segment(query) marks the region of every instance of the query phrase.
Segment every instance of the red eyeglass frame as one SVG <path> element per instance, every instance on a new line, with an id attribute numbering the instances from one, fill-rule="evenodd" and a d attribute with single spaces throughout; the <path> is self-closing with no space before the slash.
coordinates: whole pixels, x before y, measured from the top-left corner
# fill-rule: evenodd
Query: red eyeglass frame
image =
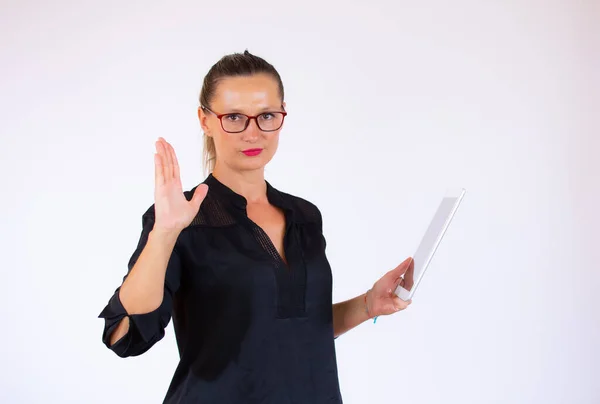
<path id="1" fill-rule="evenodd" d="M 246 130 L 251 120 L 254 119 L 257 126 L 261 131 L 266 132 L 273 132 L 278 130 L 282 127 L 286 117 L 287 113 L 286 111 L 266 111 L 254 116 L 247 115 L 239 112 L 232 112 L 228 113 L 218 114 L 207 107 L 201 105 L 202 109 L 210 112 L 216 116 L 219 120 L 222 128 L 225 132 L 230 133 L 240 133 Z M 248 118 L 245 126 L 242 130 L 233 132 L 225 130 L 222 121 L 222 117 L 229 115 L 237 115 L 235 114 L 244 116 Z M 277 113 L 282 114 L 282 120 L 281 124 L 277 129 L 269 130 L 263 130 L 260 126 L 257 119 L 260 115 L 266 114 L 267 113 Z"/>

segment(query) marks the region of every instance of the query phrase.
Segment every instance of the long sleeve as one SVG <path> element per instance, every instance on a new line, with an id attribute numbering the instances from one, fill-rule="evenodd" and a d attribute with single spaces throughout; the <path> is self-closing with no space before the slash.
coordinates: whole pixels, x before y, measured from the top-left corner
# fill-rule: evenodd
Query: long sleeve
<path id="1" fill-rule="evenodd" d="M 165 280 L 163 301 L 157 309 L 151 312 L 142 314 L 128 314 L 123 306 L 119 297 L 120 286 L 116 290 L 98 317 L 105 320 L 104 329 L 102 335 L 102 342 L 119 356 L 124 357 L 141 355 L 148 350 L 157 342 L 164 337 L 166 327 L 171 319 L 174 295 L 179 288 L 181 275 L 181 262 L 176 245 L 169 260 Z M 140 255 L 147 242 L 149 234 L 154 224 L 154 208 L 153 206 L 142 216 L 142 232 L 137 246 L 128 263 L 128 273 L 130 272 Z M 125 317 L 129 317 L 129 329 L 126 335 L 110 346 L 110 336 L 120 322 Z M 126 274 L 123 281 L 127 278 Z"/>

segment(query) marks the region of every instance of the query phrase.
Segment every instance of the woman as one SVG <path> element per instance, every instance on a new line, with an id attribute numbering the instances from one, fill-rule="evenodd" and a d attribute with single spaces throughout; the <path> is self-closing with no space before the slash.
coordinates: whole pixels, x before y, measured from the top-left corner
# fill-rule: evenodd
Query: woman
<path id="1" fill-rule="evenodd" d="M 247 51 L 224 57 L 211 68 L 204 80 L 198 114 L 205 138 L 205 162 L 210 172 L 206 181 L 183 193 L 176 155 L 171 145 L 161 138 L 156 142 L 155 167 L 155 202 L 144 214 L 142 235 L 128 265 L 129 271 L 99 317 L 106 319 L 102 341 L 120 357 L 135 356 L 144 353 L 163 337 L 165 328 L 172 317 L 180 356 L 180 361 L 165 397 L 164 403 L 341 403 L 334 343 L 335 338 L 371 318 L 405 309 L 410 302 L 401 301 L 393 292 L 398 284 L 411 277 L 412 259 L 408 259 L 380 279 L 366 293 L 345 302 L 332 305 L 332 275 L 326 256 L 320 211 L 314 204 L 276 189 L 264 179 L 264 168 L 274 155 L 285 116 L 284 89 L 279 75 L 272 65 Z"/>

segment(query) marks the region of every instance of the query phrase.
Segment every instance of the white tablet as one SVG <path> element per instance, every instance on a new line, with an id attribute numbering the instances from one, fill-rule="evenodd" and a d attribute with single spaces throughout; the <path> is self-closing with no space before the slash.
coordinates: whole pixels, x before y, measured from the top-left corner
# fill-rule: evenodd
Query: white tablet
<path id="1" fill-rule="evenodd" d="M 445 233 L 465 194 L 466 190 L 462 188 L 449 190 L 443 198 L 436 212 L 413 257 L 414 263 L 414 268 L 406 272 L 395 292 L 401 299 L 406 301 L 412 298 L 433 256 Z"/>

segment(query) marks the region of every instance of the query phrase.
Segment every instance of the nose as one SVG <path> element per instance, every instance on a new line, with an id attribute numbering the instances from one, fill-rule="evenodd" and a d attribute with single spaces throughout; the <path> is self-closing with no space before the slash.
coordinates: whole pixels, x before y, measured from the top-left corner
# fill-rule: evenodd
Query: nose
<path id="1" fill-rule="evenodd" d="M 244 141 L 253 142 L 257 140 L 260 136 L 260 130 L 256 122 L 256 118 L 251 118 L 246 129 L 244 130 L 243 135 L 243 139 Z"/>

